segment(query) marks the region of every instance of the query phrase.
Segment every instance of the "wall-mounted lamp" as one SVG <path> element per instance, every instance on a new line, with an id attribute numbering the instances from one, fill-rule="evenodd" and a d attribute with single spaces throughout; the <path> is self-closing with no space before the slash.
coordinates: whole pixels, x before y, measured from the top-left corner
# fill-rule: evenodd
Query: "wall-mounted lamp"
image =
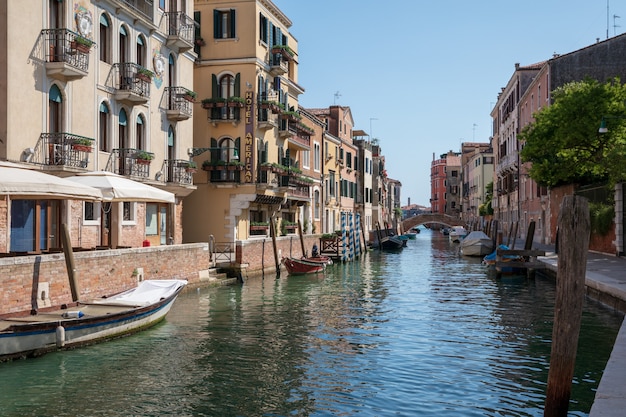
<path id="1" fill-rule="evenodd" d="M 24 162 L 30 162 L 34 154 L 35 153 L 33 148 L 27 148 L 23 150 L 21 157 L 21 161 Z"/>

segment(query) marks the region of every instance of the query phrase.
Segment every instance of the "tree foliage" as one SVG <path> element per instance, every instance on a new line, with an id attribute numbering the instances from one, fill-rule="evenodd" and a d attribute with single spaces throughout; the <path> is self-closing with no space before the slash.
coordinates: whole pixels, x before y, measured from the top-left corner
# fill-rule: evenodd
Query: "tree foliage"
<path id="1" fill-rule="evenodd" d="M 529 176 L 539 184 L 545 186 L 554 186 L 573 183 L 586 184 L 597 182 L 607 182 L 613 184 L 626 178 L 626 88 L 618 78 L 602 84 L 595 80 L 588 79 L 563 85 L 552 93 L 553 103 L 534 114 L 535 122 L 524 127 L 518 138 L 524 143 L 520 153 L 521 161 L 533 164 L 529 167 Z M 600 122 L 604 119 L 607 123 L 608 133 L 599 133 Z"/>

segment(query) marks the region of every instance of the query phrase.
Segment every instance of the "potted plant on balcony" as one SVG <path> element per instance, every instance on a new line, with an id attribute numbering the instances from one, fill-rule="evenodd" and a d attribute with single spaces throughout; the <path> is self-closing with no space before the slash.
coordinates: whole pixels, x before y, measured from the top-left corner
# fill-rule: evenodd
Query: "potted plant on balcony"
<path id="1" fill-rule="evenodd" d="M 221 97 L 212 97 L 210 98 L 206 98 L 201 101 L 202 108 L 209 109 L 216 107 L 224 107 L 226 104 L 226 99 Z"/>
<path id="2" fill-rule="evenodd" d="M 266 231 L 269 227 L 269 222 L 251 222 L 250 225 L 250 231 Z"/>
<path id="3" fill-rule="evenodd" d="M 236 96 L 232 96 L 227 99 L 227 103 L 228 107 L 243 107 L 245 103 L 245 99 L 241 97 Z"/>
<path id="4" fill-rule="evenodd" d="M 242 170 L 244 166 L 245 165 L 241 162 L 236 160 L 234 161 L 230 161 L 227 166 L 228 166 L 227 170 Z"/>
<path id="5" fill-rule="evenodd" d="M 297 122 L 303 117 L 297 112 L 295 111 L 287 111 L 281 113 L 281 119 L 287 119 L 288 121 Z"/>
<path id="6" fill-rule="evenodd" d="M 197 170 L 197 164 L 193 161 L 186 161 L 183 166 L 184 166 L 186 172 L 191 173 L 195 173 Z"/>
<path id="7" fill-rule="evenodd" d="M 149 165 L 148 164 L 154 159 L 154 155 L 152 153 L 145 151 L 139 151 L 135 153 L 135 160 L 137 164 Z"/>
<path id="8" fill-rule="evenodd" d="M 271 51 L 274 54 L 281 54 L 284 59 L 290 61 L 288 60 L 293 60 L 295 53 L 289 46 L 285 45 L 276 45 L 272 46 Z"/>
<path id="9" fill-rule="evenodd" d="M 92 152 L 92 142 L 94 142 L 90 139 L 84 138 L 76 138 L 72 143 L 72 149 L 76 151 L 88 152 L 88 153 Z"/>
<path id="10" fill-rule="evenodd" d="M 89 53 L 92 46 L 94 42 L 82 36 L 77 36 L 71 41 L 70 46 L 71 48 L 82 53 Z"/>
<path id="11" fill-rule="evenodd" d="M 191 90 L 187 89 L 185 89 L 182 95 L 182 97 L 186 100 L 190 102 L 192 102 L 196 99 L 197 95 L 197 93 Z"/>
<path id="12" fill-rule="evenodd" d="M 154 73 L 146 68 L 142 67 L 138 67 L 136 78 L 143 81 L 148 82 L 150 82 L 152 78 L 154 75 Z"/>

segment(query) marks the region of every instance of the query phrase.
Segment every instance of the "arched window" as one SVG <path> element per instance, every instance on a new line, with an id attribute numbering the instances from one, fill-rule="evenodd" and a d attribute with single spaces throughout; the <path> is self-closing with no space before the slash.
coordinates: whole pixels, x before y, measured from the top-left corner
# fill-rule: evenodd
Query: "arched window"
<path id="1" fill-rule="evenodd" d="M 110 151 L 109 119 L 110 121 L 110 109 L 106 102 L 101 102 L 99 110 L 99 149 L 102 151 Z"/>
<path id="2" fill-rule="evenodd" d="M 219 83 L 219 96 L 223 98 L 227 98 L 235 95 L 235 77 L 229 74 L 225 74 L 220 78 Z"/>
<path id="3" fill-rule="evenodd" d="M 136 51 L 137 58 L 136 59 L 136 63 L 141 66 L 146 67 L 147 67 L 147 55 L 146 53 L 147 43 L 143 35 L 141 35 L 137 37 Z"/>
<path id="4" fill-rule="evenodd" d="M 122 108 L 119 113 L 119 117 L 118 124 L 119 128 L 118 132 L 119 136 L 118 138 L 119 144 L 119 148 L 129 148 L 128 137 L 128 129 L 127 124 L 128 124 L 126 111 Z"/>
<path id="5" fill-rule="evenodd" d="M 119 34 L 119 62 L 124 63 L 129 61 L 128 52 L 128 32 L 125 26 L 121 26 Z"/>
<path id="6" fill-rule="evenodd" d="M 168 140 L 167 145 L 168 149 L 167 154 L 168 152 L 168 159 L 172 160 L 176 159 L 175 148 L 175 142 L 176 136 L 175 131 L 172 125 L 170 125 L 168 129 Z"/>
<path id="7" fill-rule="evenodd" d="M 98 46 L 100 56 L 100 60 L 104 62 L 111 63 L 110 42 L 110 26 L 111 28 L 110 20 L 107 15 L 103 13 L 100 17 L 99 45 Z"/>
<path id="8" fill-rule="evenodd" d="M 175 58 L 172 53 L 169 55 L 168 66 L 168 84 L 171 88 L 172 87 L 176 86 L 175 77 L 175 65 L 176 63 Z"/>
<path id="9" fill-rule="evenodd" d="M 136 138 L 137 148 L 143 150 L 147 150 L 146 135 L 146 125 L 144 116 L 141 114 L 137 116 L 136 123 Z"/>
<path id="10" fill-rule="evenodd" d="M 57 133 L 63 131 L 62 127 L 62 95 L 60 90 L 57 85 L 52 85 L 49 91 L 48 131 L 51 133 Z"/>

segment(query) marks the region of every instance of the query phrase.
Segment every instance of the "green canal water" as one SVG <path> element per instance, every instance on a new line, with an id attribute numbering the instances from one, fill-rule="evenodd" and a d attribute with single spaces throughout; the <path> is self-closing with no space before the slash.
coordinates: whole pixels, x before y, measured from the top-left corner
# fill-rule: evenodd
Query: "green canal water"
<path id="1" fill-rule="evenodd" d="M 0 416 L 358 416 L 542 416 L 549 362 L 555 288 L 554 282 L 547 278 L 495 280 L 476 259 L 460 257 L 455 246 L 437 232 L 425 230 L 400 253 L 369 252 L 362 261 L 331 266 L 323 275 L 302 277 L 268 276 L 247 280 L 242 286 L 190 290 L 180 296 L 164 323 L 136 335 L 85 348 L 48 354 L 43 357 L 0 364 Z M 569 415 L 587 416 L 623 317 L 589 300 L 585 305 Z"/>

